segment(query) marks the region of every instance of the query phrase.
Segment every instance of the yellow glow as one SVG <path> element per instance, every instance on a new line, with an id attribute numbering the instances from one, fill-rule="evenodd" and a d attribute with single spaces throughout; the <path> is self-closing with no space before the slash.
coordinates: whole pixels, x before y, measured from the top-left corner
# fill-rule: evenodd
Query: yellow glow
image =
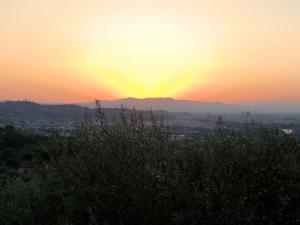
<path id="1" fill-rule="evenodd" d="M 8 0 L 0 2 L 0 99 L 30 99 L 44 101 L 78 102 L 89 101 L 95 98 L 108 99 L 127 97 L 167 97 L 184 98 L 205 101 L 224 101 L 228 102 L 241 101 L 300 100 L 300 13 L 300 1 L 294 0 L 279 1 L 275 0 L 158 0 L 76 0 L 69 1 L 56 0 Z"/>
<path id="2" fill-rule="evenodd" d="M 87 51 L 81 60 L 80 69 L 81 71 L 96 80 L 110 87 L 122 96 L 149 97 L 155 97 L 174 96 L 188 88 L 196 82 L 201 82 L 204 73 L 208 70 L 213 50 L 212 39 L 208 40 L 209 35 L 208 31 L 199 29 L 193 30 L 186 24 L 181 24 L 175 21 L 166 21 L 162 18 L 140 18 L 125 17 L 126 19 L 107 21 L 104 27 L 93 25 L 82 34 L 82 41 L 88 45 Z M 98 30 L 102 32 L 95 32 Z"/>

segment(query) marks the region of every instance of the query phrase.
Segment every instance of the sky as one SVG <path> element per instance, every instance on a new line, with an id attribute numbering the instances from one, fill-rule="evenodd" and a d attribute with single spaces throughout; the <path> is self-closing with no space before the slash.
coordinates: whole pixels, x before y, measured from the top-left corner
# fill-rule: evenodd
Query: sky
<path id="1" fill-rule="evenodd" d="M 270 102 L 279 101 L 300 102 L 300 0 L 128 0 L 0 0 L 0 100 L 9 100 L 26 99 L 45 102 L 83 102 L 95 99 L 114 99 L 130 97 L 142 98 L 151 97 L 169 97 L 202 101 L 231 103 L 240 102 Z"/>

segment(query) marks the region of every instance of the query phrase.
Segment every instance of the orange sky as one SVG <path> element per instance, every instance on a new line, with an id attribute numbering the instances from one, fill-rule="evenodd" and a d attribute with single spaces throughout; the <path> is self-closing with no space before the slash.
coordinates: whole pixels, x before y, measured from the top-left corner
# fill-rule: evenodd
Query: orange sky
<path id="1" fill-rule="evenodd" d="M 90 101 L 96 98 L 109 99 L 128 97 L 167 97 L 182 98 L 205 101 L 242 102 L 252 101 L 300 101 L 300 1 L 296 0 L 148 0 L 68 0 L 1 0 L 0 8 L 0 99 L 29 99 L 37 101 L 62 102 L 77 102 Z"/>

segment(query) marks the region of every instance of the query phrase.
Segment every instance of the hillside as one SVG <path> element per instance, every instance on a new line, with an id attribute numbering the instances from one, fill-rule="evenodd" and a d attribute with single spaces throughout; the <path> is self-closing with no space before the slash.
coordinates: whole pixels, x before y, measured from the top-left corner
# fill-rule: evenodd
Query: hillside
<path id="1" fill-rule="evenodd" d="M 87 108 L 82 106 L 69 104 L 54 105 L 44 104 L 39 104 L 34 102 L 28 101 L 6 101 L 4 102 L 0 102 L 0 123 L 7 123 L 19 121 L 20 122 L 35 122 L 40 121 L 49 122 L 73 122 L 77 119 L 82 119 L 86 114 L 92 118 L 96 115 L 96 108 Z M 121 108 L 120 107 L 116 108 L 102 108 L 103 112 L 105 113 L 108 120 L 111 120 L 119 116 Z M 175 114 L 173 116 L 167 112 L 161 111 L 155 111 L 154 114 L 158 116 L 162 116 L 166 119 L 172 119 Z M 151 111 L 142 111 L 145 120 L 149 120 Z M 123 109 L 129 116 L 134 110 L 129 109 Z"/>
<path id="2" fill-rule="evenodd" d="M 132 109 L 134 107 L 140 110 L 162 110 L 170 112 L 176 112 L 199 113 L 215 113 L 220 114 L 224 113 L 229 114 L 238 114 L 242 112 L 250 111 L 254 113 L 267 114 L 300 114 L 300 103 L 294 102 L 277 102 L 255 103 L 228 104 L 216 102 L 205 102 L 186 100 L 181 100 L 170 98 L 146 98 L 142 99 L 134 98 L 124 98 L 126 99 L 110 100 L 101 100 L 101 105 L 106 108 L 117 108 L 122 105 L 126 108 Z M 95 103 L 84 103 L 79 105 L 85 106 L 91 108 L 95 107 Z"/>

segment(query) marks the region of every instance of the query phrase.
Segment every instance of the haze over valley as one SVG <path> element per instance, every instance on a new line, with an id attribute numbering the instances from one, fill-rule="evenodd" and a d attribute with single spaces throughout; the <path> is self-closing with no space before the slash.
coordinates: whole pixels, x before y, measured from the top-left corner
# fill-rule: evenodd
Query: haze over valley
<path id="1" fill-rule="evenodd" d="M 152 113 L 158 120 L 163 119 L 175 134 L 190 135 L 206 129 L 211 130 L 215 128 L 219 117 L 223 120 L 228 128 L 240 129 L 251 123 L 257 126 L 262 125 L 274 127 L 281 129 L 292 129 L 294 133 L 300 133 L 300 113 L 294 109 L 296 111 L 288 111 L 291 109 L 285 109 L 285 111 L 275 111 L 275 113 L 271 113 L 267 111 L 250 111 L 248 106 L 244 108 L 242 106 L 217 103 L 203 103 L 199 102 L 178 100 L 167 98 L 135 99 L 130 98 L 114 101 L 100 101 L 100 105 L 108 120 L 112 121 L 119 116 L 123 109 L 129 119 L 135 113 L 141 114 L 147 124 L 150 122 Z M 78 105 L 72 104 L 40 104 L 28 101 L 6 101 L 0 103 L 0 126 L 4 126 L 10 124 L 22 129 L 34 132 L 47 134 L 56 131 L 63 133 L 68 133 L 75 128 L 76 121 L 81 121 L 87 116 L 94 120 L 97 113 L 96 102 Z M 182 111 L 188 109 L 186 113 Z"/>

